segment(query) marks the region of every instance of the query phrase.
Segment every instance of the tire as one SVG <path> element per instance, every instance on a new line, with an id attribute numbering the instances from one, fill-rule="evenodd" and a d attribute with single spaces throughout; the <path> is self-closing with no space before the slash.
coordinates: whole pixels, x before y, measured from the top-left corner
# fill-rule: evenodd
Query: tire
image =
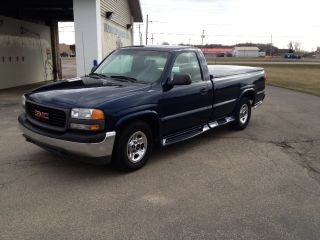
<path id="1" fill-rule="evenodd" d="M 245 129 L 248 125 L 250 121 L 251 115 L 251 104 L 248 98 L 244 97 L 242 97 L 234 112 L 235 121 L 229 123 L 230 127 L 235 130 L 241 130 Z"/>
<path id="2" fill-rule="evenodd" d="M 151 129 L 149 125 L 142 121 L 138 121 L 130 124 L 121 130 L 120 131 L 116 139 L 114 148 L 113 152 L 112 161 L 113 165 L 119 170 L 128 172 L 137 170 L 144 166 L 147 162 L 151 154 L 153 147 L 153 138 Z"/>

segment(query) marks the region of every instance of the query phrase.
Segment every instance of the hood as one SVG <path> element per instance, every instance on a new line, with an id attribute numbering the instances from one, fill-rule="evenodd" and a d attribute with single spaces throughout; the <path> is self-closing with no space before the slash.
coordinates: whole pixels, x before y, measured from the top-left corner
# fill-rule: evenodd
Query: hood
<path id="1" fill-rule="evenodd" d="M 119 82 L 108 79 L 98 79 L 87 77 L 78 78 L 62 81 L 44 86 L 36 89 L 31 92 L 26 94 L 27 98 L 35 102 L 46 105 L 64 108 L 80 107 L 91 108 L 98 106 L 105 102 L 117 100 L 126 97 L 138 94 L 151 88 L 151 86 L 145 84 L 126 82 Z"/>

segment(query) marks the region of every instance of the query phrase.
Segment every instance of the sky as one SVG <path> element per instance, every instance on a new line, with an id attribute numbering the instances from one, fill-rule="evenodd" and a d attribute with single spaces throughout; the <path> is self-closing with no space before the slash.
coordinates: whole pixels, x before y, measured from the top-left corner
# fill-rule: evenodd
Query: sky
<path id="1" fill-rule="evenodd" d="M 152 43 L 151 36 L 152 32 L 154 38 L 153 43 L 156 45 L 165 42 L 172 44 L 202 44 L 202 36 L 203 29 L 205 34 L 204 44 L 217 44 L 232 45 L 238 43 L 252 42 L 255 43 L 271 43 L 280 48 L 287 48 L 289 41 L 299 42 L 304 50 L 313 51 L 320 45 L 320 0 L 257 0 L 140 0 L 145 22 L 147 13 L 149 17 L 149 44 Z M 73 23 L 65 23 L 59 25 L 60 35 L 60 42 L 74 43 Z M 139 44 L 138 24 L 134 24 L 134 44 Z M 143 42 L 145 45 L 145 23 L 140 23 Z"/>

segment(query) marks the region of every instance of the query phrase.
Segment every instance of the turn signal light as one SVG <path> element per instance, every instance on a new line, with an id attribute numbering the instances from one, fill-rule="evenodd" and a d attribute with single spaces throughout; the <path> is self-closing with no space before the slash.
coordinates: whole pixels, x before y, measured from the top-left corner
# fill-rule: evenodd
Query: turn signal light
<path id="1" fill-rule="evenodd" d="M 97 109 L 93 109 L 92 111 L 91 118 L 93 120 L 104 120 L 104 115 L 103 111 Z M 92 125 L 95 126 L 99 126 L 97 125 Z"/>
<path id="2" fill-rule="evenodd" d="M 78 130 L 79 130 L 95 131 L 102 130 L 98 124 L 89 125 L 85 124 L 83 124 L 71 123 L 70 126 L 70 128 Z"/>
<path id="3" fill-rule="evenodd" d="M 90 130 L 92 131 L 96 131 L 100 130 L 100 126 L 98 125 L 90 125 Z"/>

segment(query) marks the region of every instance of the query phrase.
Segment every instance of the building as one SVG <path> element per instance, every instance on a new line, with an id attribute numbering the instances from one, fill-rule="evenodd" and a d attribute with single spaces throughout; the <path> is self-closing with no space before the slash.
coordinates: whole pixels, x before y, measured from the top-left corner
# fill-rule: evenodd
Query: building
<path id="1" fill-rule="evenodd" d="M 259 57 L 266 57 L 266 52 L 262 51 L 259 52 Z"/>
<path id="2" fill-rule="evenodd" d="M 58 22 L 73 22 L 74 20 L 77 62 L 77 75 L 81 76 L 89 73 L 93 65 L 94 60 L 100 61 L 109 53 L 116 48 L 133 44 L 133 22 L 143 22 L 141 7 L 139 0 L 54 0 L 47 1 L 39 0 L 27 1 L 23 0 L 6 0 L 1 4 L 0 11 L 0 89 L 49 80 L 61 79 L 61 67 L 59 57 L 58 28 Z"/>
<path id="3" fill-rule="evenodd" d="M 201 49 L 203 53 L 205 56 L 214 57 L 223 57 L 232 56 L 233 49 L 231 48 L 203 48 Z"/>
<path id="4" fill-rule="evenodd" d="M 76 46 L 74 45 L 69 45 L 62 43 L 64 44 L 59 44 L 59 52 L 60 56 L 67 57 L 76 55 L 75 54 L 75 47 L 74 49 L 72 48 Z"/>
<path id="5" fill-rule="evenodd" d="M 317 49 L 315 53 L 315 57 L 318 59 L 320 59 L 320 47 L 317 47 Z"/>
<path id="6" fill-rule="evenodd" d="M 257 47 L 234 47 L 233 52 L 233 56 L 236 57 L 259 57 L 259 53 L 260 49 Z"/>

